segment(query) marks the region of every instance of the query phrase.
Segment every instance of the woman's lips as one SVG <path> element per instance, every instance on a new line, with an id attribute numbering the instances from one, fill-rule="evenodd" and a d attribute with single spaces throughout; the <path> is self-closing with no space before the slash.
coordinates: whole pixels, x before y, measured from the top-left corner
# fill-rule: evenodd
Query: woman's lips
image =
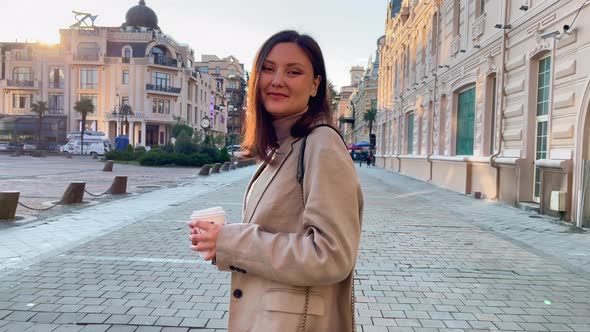
<path id="1" fill-rule="evenodd" d="M 288 97 L 289 96 L 279 93 L 267 93 L 268 96 L 274 99 L 283 99 Z"/>

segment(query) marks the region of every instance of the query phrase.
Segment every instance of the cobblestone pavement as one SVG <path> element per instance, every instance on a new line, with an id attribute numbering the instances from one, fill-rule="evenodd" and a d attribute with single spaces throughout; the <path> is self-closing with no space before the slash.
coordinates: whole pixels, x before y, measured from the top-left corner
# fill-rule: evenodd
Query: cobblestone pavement
<path id="1" fill-rule="evenodd" d="M 46 208 L 52 205 L 51 203 L 60 200 L 69 183 L 73 181 L 86 181 L 86 190 L 94 194 L 104 193 L 110 186 L 115 176 L 128 176 L 128 193 L 144 193 L 158 189 L 176 186 L 185 182 L 193 181 L 197 175 L 199 168 L 182 167 L 142 167 L 116 163 L 113 168 L 113 172 L 102 172 L 104 163 L 86 156 L 75 156 L 71 159 L 67 159 L 63 156 L 49 156 L 45 158 L 36 158 L 29 155 L 24 155 L 20 157 L 12 157 L 8 154 L 0 153 L 0 191 L 20 191 L 20 202 L 34 208 Z M 41 214 L 46 215 L 58 215 L 73 210 L 79 209 L 79 207 L 58 206 L 53 209 Z M 17 215 L 28 217 L 40 216 L 39 211 L 28 209 L 18 206 Z M 100 202 L 108 201 L 109 197 L 96 198 L 86 194 L 85 201 L 94 204 Z M 19 221 L 28 222 L 31 218 L 20 218 Z M 0 229 L 4 226 L 0 222 Z M 153 176 L 156 172 L 157 177 Z"/>
<path id="2" fill-rule="evenodd" d="M 568 228 L 544 218 L 532 220 L 527 213 L 497 204 L 476 200 L 381 170 L 360 168 L 366 203 L 362 242 L 356 270 L 357 320 L 360 332 L 393 331 L 590 331 L 590 280 L 580 259 L 578 266 L 566 253 L 551 249 L 566 239 L 581 246 L 588 244 L 585 233 L 567 232 Z M 0 331 L 225 331 L 227 324 L 229 274 L 220 272 L 190 251 L 187 236 L 186 218 L 193 209 L 221 205 L 229 212 L 228 221 L 238 222 L 240 218 L 240 203 L 246 180 L 242 180 L 173 206 L 99 237 L 89 236 L 86 242 L 68 250 L 57 252 L 25 269 L 19 269 L 0 278 Z M 535 239 L 546 241 L 542 246 L 534 246 Z M 590 245 L 576 250 L 588 253 Z"/>

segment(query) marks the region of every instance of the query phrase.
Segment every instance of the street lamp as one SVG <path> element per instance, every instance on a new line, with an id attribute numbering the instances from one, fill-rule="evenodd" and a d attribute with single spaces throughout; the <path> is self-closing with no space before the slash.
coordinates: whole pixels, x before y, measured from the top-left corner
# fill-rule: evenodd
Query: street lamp
<path id="1" fill-rule="evenodd" d="M 112 115 L 116 117 L 114 118 L 119 118 L 118 124 L 119 130 L 119 135 L 123 135 L 123 123 L 128 123 L 127 115 L 128 116 L 134 115 L 134 114 L 131 108 L 132 107 L 127 104 L 120 105 L 120 97 L 119 93 L 116 94 L 117 100 L 117 105 L 115 105 Z"/>

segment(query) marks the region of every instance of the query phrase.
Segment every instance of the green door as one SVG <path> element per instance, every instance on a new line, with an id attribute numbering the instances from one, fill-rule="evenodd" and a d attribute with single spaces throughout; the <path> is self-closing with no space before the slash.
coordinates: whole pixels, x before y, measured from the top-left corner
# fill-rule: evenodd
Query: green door
<path id="1" fill-rule="evenodd" d="M 456 155 L 473 155 L 474 147 L 474 137 L 475 115 L 475 87 L 459 94 L 458 99 L 457 125 L 456 146 Z"/>

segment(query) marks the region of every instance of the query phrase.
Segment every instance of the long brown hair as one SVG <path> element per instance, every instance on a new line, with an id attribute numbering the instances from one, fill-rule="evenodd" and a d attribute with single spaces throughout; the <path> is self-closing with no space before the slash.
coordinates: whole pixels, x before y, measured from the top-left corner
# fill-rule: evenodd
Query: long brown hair
<path id="1" fill-rule="evenodd" d="M 294 125 L 291 129 L 291 136 L 296 137 L 304 137 L 311 131 L 314 124 L 320 121 L 333 125 L 333 121 L 330 106 L 330 101 L 324 59 L 320 47 L 312 37 L 292 30 L 286 30 L 277 33 L 264 42 L 257 54 L 252 68 L 248 94 L 248 102 L 244 130 L 244 140 L 243 147 L 248 152 L 248 156 L 269 162 L 272 155 L 272 151 L 278 148 L 277 138 L 272 122 L 272 117 L 266 110 L 262 102 L 259 84 L 259 77 L 264 61 L 274 46 L 280 43 L 294 43 L 300 47 L 308 57 L 313 67 L 315 77 L 320 76 L 320 83 L 315 96 L 310 98 L 308 104 L 308 110 Z"/>

